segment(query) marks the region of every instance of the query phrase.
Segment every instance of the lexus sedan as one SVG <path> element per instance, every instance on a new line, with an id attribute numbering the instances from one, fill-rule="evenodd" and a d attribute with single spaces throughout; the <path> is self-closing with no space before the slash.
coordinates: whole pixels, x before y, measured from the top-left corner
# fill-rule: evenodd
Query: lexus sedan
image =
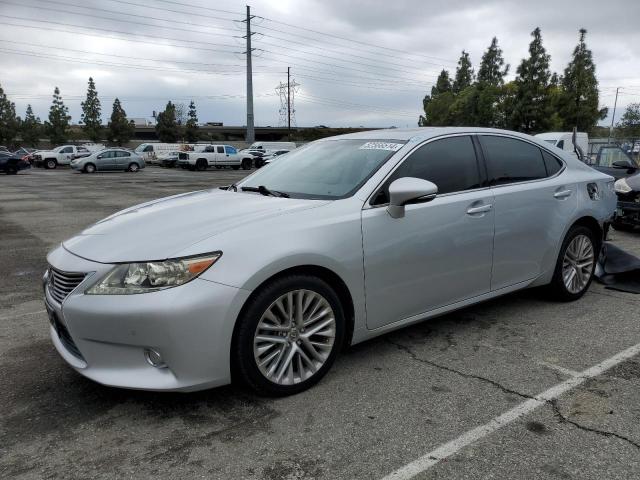
<path id="1" fill-rule="evenodd" d="M 85 156 L 78 158 L 74 158 L 70 163 L 71 168 L 85 173 L 93 173 L 97 171 L 111 171 L 115 170 L 120 171 L 138 172 L 140 169 L 145 168 L 145 161 L 136 153 L 123 148 L 109 148 L 103 150 L 97 151 Z"/>
<path id="2" fill-rule="evenodd" d="M 603 239 L 616 208 L 613 179 L 534 137 L 501 130 L 466 128 L 424 128 L 362 132 L 319 140 L 292 152 L 231 186 L 182 194 L 137 205 L 101 220 L 49 253 L 43 283 L 52 341 L 62 357 L 82 375 L 106 385 L 149 390 L 198 390 L 238 381 L 264 395 L 287 395 L 305 390 L 325 376 L 341 348 L 482 301 L 528 287 L 545 286 L 554 298 L 566 301 L 578 300 L 588 289 Z"/>

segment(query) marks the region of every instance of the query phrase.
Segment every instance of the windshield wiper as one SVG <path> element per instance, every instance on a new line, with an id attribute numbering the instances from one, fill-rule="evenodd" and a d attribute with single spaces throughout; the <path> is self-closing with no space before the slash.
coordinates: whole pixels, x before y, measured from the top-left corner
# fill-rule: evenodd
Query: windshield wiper
<path id="1" fill-rule="evenodd" d="M 241 187 L 241 190 L 244 191 L 256 192 L 261 194 L 265 196 L 270 196 L 286 198 L 291 197 L 287 193 L 275 190 L 271 190 L 264 186 L 265 185 L 261 185 L 257 187 L 251 187 L 247 186 L 245 187 Z"/>

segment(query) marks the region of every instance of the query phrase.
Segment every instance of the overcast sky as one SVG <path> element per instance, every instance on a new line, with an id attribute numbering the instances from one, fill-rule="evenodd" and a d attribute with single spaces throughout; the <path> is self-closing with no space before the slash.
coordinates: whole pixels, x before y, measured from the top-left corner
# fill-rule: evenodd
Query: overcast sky
<path id="1" fill-rule="evenodd" d="M 296 120 L 299 126 L 414 126 L 421 111 L 421 101 L 443 66 L 453 74 L 461 49 L 469 51 L 475 68 L 493 36 L 497 36 L 513 77 L 520 60 L 526 55 L 532 29 L 541 27 L 544 45 L 552 58 L 551 68 L 561 74 L 568 62 L 582 26 L 588 30 L 587 43 L 593 52 L 601 91 L 601 105 L 612 107 L 616 85 L 623 87 L 617 106 L 640 101 L 640 0 L 591 1 L 538 0 L 534 2 L 453 0 L 436 2 L 425 0 L 256 0 L 251 2 L 254 28 L 254 88 L 256 125 L 279 125 L 280 99 L 274 88 L 286 79 L 286 67 L 291 66 L 293 78 L 300 84 L 295 95 Z M 162 110 L 169 99 L 177 103 L 196 102 L 200 121 L 220 121 L 228 125 L 244 125 L 246 119 L 244 40 L 241 19 L 245 12 L 245 2 L 224 0 L 15 0 L 0 0 L 0 83 L 22 117 L 28 102 L 42 119 L 46 118 L 54 86 L 58 86 L 76 124 L 80 117 L 80 102 L 85 95 L 88 76 L 94 77 L 103 107 L 103 120 L 106 124 L 114 97 L 119 96 L 129 117 L 150 117 L 153 111 Z"/>

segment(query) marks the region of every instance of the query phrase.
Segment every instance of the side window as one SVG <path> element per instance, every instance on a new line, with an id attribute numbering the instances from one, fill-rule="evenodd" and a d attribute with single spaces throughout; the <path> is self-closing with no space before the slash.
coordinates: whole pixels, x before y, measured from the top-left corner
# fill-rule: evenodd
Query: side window
<path id="1" fill-rule="evenodd" d="M 99 155 L 104 159 L 113 158 L 113 151 L 104 151 L 104 152 Z"/>
<path id="2" fill-rule="evenodd" d="M 125 151 L 119 151 L 117 155 L 119 157 L 129 157 L 130 155 L 130 153 Z"/>
<path id="3" fill-rule="evenodd" d="M 541 151 L 538 147 L 517 139 L 506 137 L 483 135 L 479 137 L 486 157 L 489 176 L 490 185 L 499 185 L 545 178 L 547 174 Z"/>
<path id="4" fill-rule="evenodd" d="M 62 149 L 60 153 L 71 153 L 73 152 L 73 148 L 71 147 L 64 147 L 66 148 Z"/>
<path id="5" fill-rule="evenodd" d="M 384 186 L 371 203 L 375 205 L 383 204 L 389 202 L 388 189 L 389 185 L 396 179 L 404 177 L 416 177 L 431 181 L 438 186 L 438 193 L 442 194 L 462 191 L 479 188 L 482 182 L 474 147 L 470 136 L 459 136 L 432 141 L 419 148 L 406 159 L 402 163 L 385 183 Z"/>
<path id="6" fill-rule="evenodd" d="M 144 148 L 143 152 L 153 152 L 153 146 L 151 145 L 149 145 Z"/>
<path id="7" fill-rule="evenodd" d="M 602 147 L 598 156 L 598 165 L 604 167 L 612 167 L 613 163 L 617 161 L 631 161 L 627 155 L 621 148 L 617 147 Z"/>
<path id="8" fill-rule="evenodd" d="M 216 147 L 217 149 L 217 153 L 224 153 L 224 147 L 222 146 L 218 146 Z"/>
<path id="9" fill-rule="evenodd" d="M 236 154 L 237 152 L 237 151 L 234 147 L 228 146 L 226 146 L 224 147 L 227 154 Z"/>
<path id="10" fill-rule="evenodd" d="M 543 159 L 547 172 L 547 176 L 552 176 L 556 174 L 556 173 L 560 171 L 563 165 L 561 161 L 554 156 L 547 152 L 542 150 Z"/>
<path id="11" fill-rule="evenodd" d="M 556 147 L 560 149 L 564 149 L 564 140 L 560 140 L 556 145 Z"/>

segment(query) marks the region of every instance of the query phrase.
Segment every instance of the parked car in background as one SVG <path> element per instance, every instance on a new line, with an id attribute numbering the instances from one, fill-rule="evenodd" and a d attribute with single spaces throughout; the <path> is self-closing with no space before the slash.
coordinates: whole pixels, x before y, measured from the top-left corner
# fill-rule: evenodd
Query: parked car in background
<path id="1" fill-rule="evenodd" d="M 247 149 L 252 152 L 257 152 L 261 154 L 254 157 L 254 164 L 256 168 L 261 168 L 264 164 L 263 157 L 274 152 L 278 150 L 285 150 L 290 151 L 296 149 L 297 147 L 295 142 L 255 142 Z"/>
<path id="2" fill-rule="evenodd" d="M 144 143 L 135 148 L 134 152 L 146 161 L 151 161 L 162 155 L 175 151 L 183 151 L 187 152 L 202 151 L 206 146 L 206 144 L 167 143 Z"/>
<path id="3" fill-rule="evenodd" d="M 80 154 L 87 154 L 91 153 L 90 150 L 83 146 L 67 145 L 63 145 L 50 150 L 39 150 L 34 153 L 32 157 L 36 167 L 43 167 L 47 169 L 54 169 L 61 165 L 69 165 L 74 156 Z"/>
<path id="4" fill-rule="evenodd" d="M 612 178 L 585 165 L 573 156 L 528 135 L 501 130 L 464 127 L 379 130 L 323 139 L 291 152 L 228 188 L 185 193 L 131 207 L 98 222 L 50 252 L 43 285 L 53 344 L 65 361 L 81 374 L 103 384 L 137 389 L 190 391 L 228 384 L 233 377 L 261 394 L 290 395 L 311 387 L 326 374 L 341 349 L 396 329 L 518 290 L 543 285 L 557 300 L 574 301 L 588 290 L 607 226 L 614 214 L 616 201 Z"/>
<path id="5" fill-rule="evenodd" d="M 172 168 L 176 166 L 179 156 L 180 152 L 176 151 L 172 151 L 161 155 L 157 157 L 156 163 L 160 166 L 167 168 Z"/>
<path id="6" fill-rule="evenodd" d="M 23 159 L 24 155 L 18 155 L 8 152 L 1 151 L 0 154 L 0 171 L 1 171 L 8 175 L 13 174 L 17 174 L 19 171 L 31 168 L 31 164 Z"/>
<path id="7" fill-rule="evenodd" d="M 535 135 L 535 137 L 548 143 L 566 152 L 575 155 L 575 149 L 573 143 L 573 132 L 548 132 Z M 588 154 L 589 141 L 587 132 L 576 132 L 576 143 L 581 149 L 584 155 Z"/>
<path id="8" fill-rule="evenodd" d="M 215 166 L 217 168 L 230 167 L 237 170 L 242 167 L 245 171 L 251 169 L 253 158 L 246 154 L 240 154 L 235 147 L 228 145 L 208 145 L 203 151 L 197 152 L 180 152 L 177 165 L 184 169 L 197 170 L 201 171 L 206 169 L 211 166 Z"/>
<path id="9" fill-rule="evenodd" d="M 145 167 L 145 161 L 137 154 L 126 149 L 120 148 L 109 148 L 101 151 L 92 153 L 88 156 L 75 159 L 70 164 L 72 169 L 87 173 L 93 173 L 97 171 L 105 171 L 114 170 L 136 172 Z"/>
<path id="10" fill-rule="evenodd" d="M 289 152 L 289 150 L 277 150 L 265 155 L 261 158 L 261 166 L 269 164 L 276 158 Z"/>
<path id="11" fill-rule="evenodd" d="M 621 147 L 614 145 L 601 146 L 595 158 L 596 159 L 589 164 L 597 170 L 612 176 L 617 179 L 629 176 L 635 173 L 639 167 L 636 161 L 626 152 Z"/>
<path id="12" fill-rule="evenodd" d="M 37 150 L 33 148 L 23 147 L 22 147 L 13 152 L 13 153 L 22 157 L 27 156 L 35 152 Z"/>

